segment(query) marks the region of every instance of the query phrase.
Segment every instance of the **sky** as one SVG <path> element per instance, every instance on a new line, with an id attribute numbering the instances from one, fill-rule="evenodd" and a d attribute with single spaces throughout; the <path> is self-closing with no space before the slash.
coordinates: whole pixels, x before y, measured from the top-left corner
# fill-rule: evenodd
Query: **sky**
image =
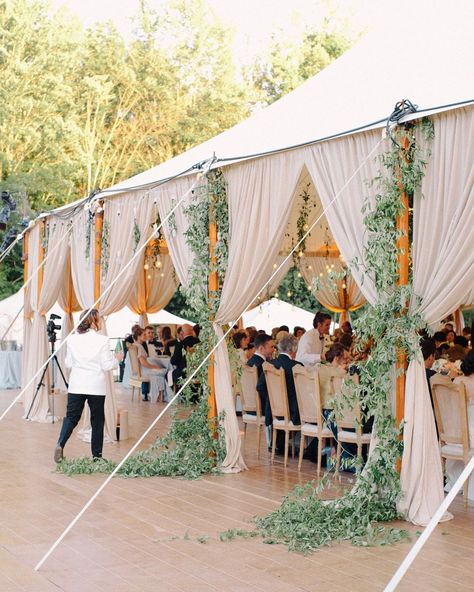
<path id="1" fill-rule="evenodd" d="M 388 0 L 209 0 L 224 24 L 235 28 L 235 53 L 238 61 L 247 61 L 264 49 L 270 39 L 272 32 L 279 31 L 289 40 L 294 39 L 295 43 L 306 26 L 319 23 L 328 13 L 328 5 L 337 12 L 337 17 L 346 17 L 357 31 L 370 29 L 383 19 L 385 11 L 394 5 Z M 112 20 L 125 39 L 130 36 L 132 27 L 131 18 L 137 11 L 139 0 L 56 0 L 52 0 L 52 4 L 57 7 L 65 5 L 87 26 L 101 21 Z M 164 0 L 149 0 L 150 6 L 159 6 Z"/>

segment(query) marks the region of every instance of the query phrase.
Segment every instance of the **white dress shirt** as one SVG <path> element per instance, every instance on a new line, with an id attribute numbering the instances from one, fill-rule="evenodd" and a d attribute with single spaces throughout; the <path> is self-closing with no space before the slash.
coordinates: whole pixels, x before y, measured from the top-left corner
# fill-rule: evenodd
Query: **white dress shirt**
<path id="1" fill-rule="evenodd" d="M 91 328 L 85 333 L 76 333 L 68 339 L 65 361 L 66 366 L 71 369 L 68 392 L 77 394 L 106 395 L 106 383 L 105 372 L 116 368 L 118 363 L 110 350 L 108 337 L 98 333 Z"/>
<path id="2" fill-rule="evenodd" d="M 324 335 L 320 336 L 318 329 L 313 328 L 302 335 L 299 341 L 297 353 L 295 359 L 303 364 L 304 366 L 309 367 L 313 366 L 321 361 L 321 354 L 324 354 L 325 342 Z"/>

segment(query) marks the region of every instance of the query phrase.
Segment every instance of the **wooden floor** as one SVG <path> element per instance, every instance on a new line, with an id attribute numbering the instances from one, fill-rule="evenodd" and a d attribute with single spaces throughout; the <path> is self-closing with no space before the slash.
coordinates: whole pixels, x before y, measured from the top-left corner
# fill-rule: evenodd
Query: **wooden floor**
<path id="1" fill-rule="evenodd" d="M 413 543 L 384 548 L 359 548 L 345 544 L 323 549 L 308 557 L 288 552 L 283 546 L 267 545 L 256 539 L 219 542 L 219 533 L 230 528 L 247 528 L 253 515 L 269 513 L 295 484 L 305 482 L 315 476 L 315 466 L 306 461 L 300 474 L 294 460 L 286 471 L 280 463 L 270 467 L 266 451 L 258 462 L 255 455 L 252 429 L 246 444 L 246 457 L 250 470 L 239 474 L 207 477 L 197 481 L 164 478 L 142 479 L 114 479 L 51 556 L 39 572 L 34 572 L 34 566 L 103 481 L 105 476 L 80 476 L 72 478 L 55 473 L 52 455 L 60 425 L 30 423 L 21 419 L 22 407 L 17 404 L 0 424 L 0 591 L 55 592 L 141 591 L 174 592 L 226 591 L 230 592 L 355 591 L 382 591 Z M 438 527 L 399 587 L 400 591 L 474 591 L 474 507 L 464 509 L 460 498 L 451 507 L 456 519 Z M 163 406 L 129 399 L 129 394 L 120 393 L 120 406 L 129 408 L 131 440 L 104 447 L 104 457 L 120 459 Z M 65 449 L 68 456 L 82 456 L 89 453 L 88 445 L 73 436 Z M 4 409 L 16 393 L 4 390 L 0 395 L 0 408 Z M 166 429 L 166 419 L 148 441 Z M 415 540 L 417 528 L 403 523 Z"/>

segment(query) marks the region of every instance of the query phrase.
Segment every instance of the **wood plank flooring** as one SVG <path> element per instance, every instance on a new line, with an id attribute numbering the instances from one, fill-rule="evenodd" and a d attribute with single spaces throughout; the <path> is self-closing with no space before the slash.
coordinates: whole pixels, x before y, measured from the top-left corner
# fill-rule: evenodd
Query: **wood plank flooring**
<path id="1" fill-rule="evenodd" d="M 231 592 L 382 591 L 415 540 L 418 528 L 405 523 L 400 525 L 413 533 L 412 541 L 392 547 L 358 548 L 346 543 L 322 549 L 308 557 L 288 552 L 283 546 L 263 544 L 259 539 L 235 540 L 225 543 L 219 541 L 219 533 L 230 528 L 247 528 L 254 515 L 267 513 L 276 507 L 283 496 L 295 486 L 315 477 L 315 465 L 305 461 L 300 473 L 295 458 L 285 470 L 280 462 L 272 466 L 263 447 L 260 460 L 256 458 L 254 433 L 250 427 L 244 455 L 250 470 L 234 475 L 209 476 L 197 481 L 165 478 L 139 479 L 114 479 L 54 552 L 39 572 L 33 571 L 35 565 L 105 479 L 100 475 L 68 477 L 55 473 L 52 454 L 61 425 L 30 423 L 21 419 L 22 407 L 17 404 L 0 424 L 0 592 L 57 592 L 175 592 L 226 591 Z M 399 587 L 400 591 L 474 591 L 474 507 L 464 508 L 459 496 L 451 508 L 455 519 L 438 527 Z M 164 405 L 130 400 L 130 392 L 119 390 L 119 406 L 129 410 L 130 440 L 104 447 L 104 456 L 120 460 Z M 89 455 L 89 446 L 73 435 L 65 450 L 68 456 Z M 0 395 L 0 410 L 6 407 L 18 391 L 2 391 Z M 144 446 L 166 430 L 169 419 L 165 416 Z M 326 494 L 332 496 L 348 483 L 346 478 Z"/>

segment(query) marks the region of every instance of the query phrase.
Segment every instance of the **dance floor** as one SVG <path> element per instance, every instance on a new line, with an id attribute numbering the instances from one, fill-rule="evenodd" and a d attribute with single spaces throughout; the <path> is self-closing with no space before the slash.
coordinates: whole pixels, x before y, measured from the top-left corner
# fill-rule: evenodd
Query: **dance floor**
<path id="1" fill-rule="evenodd" d="M 315 465 L 304 460 L 303 470 L 298 473 L 296 458 L 285 470 L 280 462 L 271 467 L 266 450 L 256 459 L 254 433 L 250 427 L 244 455 L 251 470 L 233 475 L 211 476 L 195 481 L 166 478 L 138 479 L 114 479 L 84 515 L 39 571 L 34 571 L 35 565 L 104 480 L 102 475 L 68 477 L 56 473 L 52 456 L 60 425 L 30 423 L 21 419 L 22 407 L 16 404 L 0 425 L 0 591 L 5 592 L 148 592 L 288 592 L 329 590 L 333 592 L 382 591 L 412 544 L 407 542 L 392 547 L 360 548 L 346 543 L 323 549 L 308 557 L 288 552 L 284 546 L 263 544 L 258 538 L 220 542 L 218 533 L 233 528 L 248 528 L 253 515 L 269 513 L 294 485 L 315 478 Z M 459 496 L 452 507 L 455 519 L 438 527 L 397 590 L 424 592 L 455 590 L 459 592 L 474 590 L 473 560 L 474 548 L 474 507 L 464 508 Z M 120 459 L 164 406 L 130 399 L 128 391 L 119 391 L 119 407 L 129 408 L 130 440 L 105 446 L 104 457 Z M 89 453 L 89 446 L 73 435 L 66 449 L 67 456 L 82 456 Z M 1 391 L 0 408 L 4 409 L 18 391 Z M 166 429 L 168 419 L 164 418 L 147 442 Z M 420 528 L 400 523 L 412 533 L 412 542 Z M 327 493 L 333 496 L 339 486 Z"/>

